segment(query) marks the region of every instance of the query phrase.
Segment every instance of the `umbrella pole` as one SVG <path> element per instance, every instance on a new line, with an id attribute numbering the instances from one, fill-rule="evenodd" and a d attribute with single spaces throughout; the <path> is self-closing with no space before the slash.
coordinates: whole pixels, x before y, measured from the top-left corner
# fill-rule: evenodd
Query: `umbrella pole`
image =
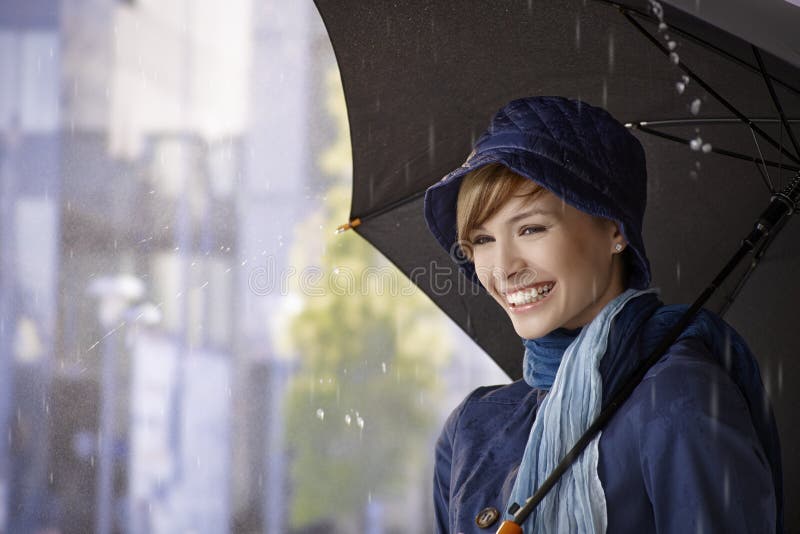
<path id="1" fill-rule="evenodd" d="M 779 192 L 772 196 L 769 204 L 756 222 L 754 228 L 748 236 L 743 239 L 738 250 L 709 285 L 659 343 L 652 353 L 640 364 L 631 376 L 612 397 L 607 405 L 533 495 L 521 506 L 513 502 L 507 513 L 514 515 L 513 520 L 503 521 L 496 534 L 521 534 L 521 527 L 523 523 L 566 471 L 630 395 L 651 367 L 660 360 L 663 355 L 693 318 L 697 312 L 745 256 L 761 244 L 762 240 L 772 232 L 771 240 L 783 226 L 787 217 L 800 209 L 800 172 L 790 183 Z"/>

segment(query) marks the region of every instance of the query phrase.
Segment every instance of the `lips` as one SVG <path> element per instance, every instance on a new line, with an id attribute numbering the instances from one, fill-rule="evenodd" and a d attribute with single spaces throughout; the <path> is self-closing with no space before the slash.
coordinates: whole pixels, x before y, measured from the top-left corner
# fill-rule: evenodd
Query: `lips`
<path id="1" fill-rule="evenodd" d="M 529 292 L 535 288 L 539 293 L 542 288 L 549 286 L 553 286 L 555 283 L 555 281 L 546 281 L 542 282 L 528 286 L 517 288 L 512 289 L 508 291 L 503 292 L 506 298 L 513 296 L 521 292 Z"/>
<path id="2" fill-rule="evenodd" d="M 527 289 L 516 290 L 506 296 L 509 311 L 528 309 L 538 305 L 545 300 L 547 300 L 550 294 L 555 288 L 555 282 L 544 282 L 531 287 Z"/>
<path id="3" fill-rule="evenodd" d="M 514 297 L 517 302 L 510 302 L 506 309 L 508 313 L 515 314 L 526 313 L 530 310 L 544 305 L 556 288 L 554 283 L 550 286 L 550 290 L 534 297 L 530 295 Z"/>

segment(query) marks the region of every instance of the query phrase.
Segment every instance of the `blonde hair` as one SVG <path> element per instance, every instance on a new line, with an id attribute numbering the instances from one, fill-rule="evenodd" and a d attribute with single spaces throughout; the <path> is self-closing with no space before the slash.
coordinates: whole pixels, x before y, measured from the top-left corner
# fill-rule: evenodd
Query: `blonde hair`
<path id="1" fill-rule="evenodd" d="M 457 199 L 456 214 L 457 241 L 468 260 L 472 261 L 472 253 L 471 244 L 468 238 L 471 231 L 482 224 L 500 210 L 504 203 L 512 197 L 528 197 L 532 199 L 547 191 L 537 183 L 516 173 L 499 163 L 492 163 L 471 172 L 465 175 L 460 186 Z"/>

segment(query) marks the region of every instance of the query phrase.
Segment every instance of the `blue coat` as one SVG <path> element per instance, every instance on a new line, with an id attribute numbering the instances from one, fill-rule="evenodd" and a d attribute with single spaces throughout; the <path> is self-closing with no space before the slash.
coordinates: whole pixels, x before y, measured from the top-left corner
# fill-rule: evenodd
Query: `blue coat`
<path id="1" fill-rule="evenodd" d="M 598 472 L 606 496 L 609 533 L 771 533 L 776 531 L 776 497 L 771 470 L 741 391 L 701 340 L 690 338 L 677 341 L 651 370 L 603 431 L 600 439 Z M 499 522 L 482 531 L 475 523 L 476 515 L 488 506 L 504 513 L 537 408 L 547 391 L 537 390 L 520 380 L 504 386 L 481 387 L 469 395 L 450 415 L 437 442 L 434 481 L 434 500 L 437 532 L 448 533 L 495 531 Z"/>

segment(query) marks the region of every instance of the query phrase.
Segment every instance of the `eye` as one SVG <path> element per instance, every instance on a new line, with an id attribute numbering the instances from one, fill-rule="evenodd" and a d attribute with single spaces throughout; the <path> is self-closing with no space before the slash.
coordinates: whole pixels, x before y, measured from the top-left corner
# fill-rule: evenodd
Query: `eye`
<path id="1" fill-rule="evenodd" d="M 480 235 L 475 237 L 475 238 L 471 240 L 471 244 L 474 246 L 485 244 L 491 241 L 492 239 L 491 237 L 483 235 Z"/>
<path id="2" fill-rule="evenodd" d="M 546 228 L 545 227 L 537 226 L 529 226 L 522 228 L 522 229 L 520 233 L 522 235 L 529 235 L 542 232 L 546 230 Z"/>

